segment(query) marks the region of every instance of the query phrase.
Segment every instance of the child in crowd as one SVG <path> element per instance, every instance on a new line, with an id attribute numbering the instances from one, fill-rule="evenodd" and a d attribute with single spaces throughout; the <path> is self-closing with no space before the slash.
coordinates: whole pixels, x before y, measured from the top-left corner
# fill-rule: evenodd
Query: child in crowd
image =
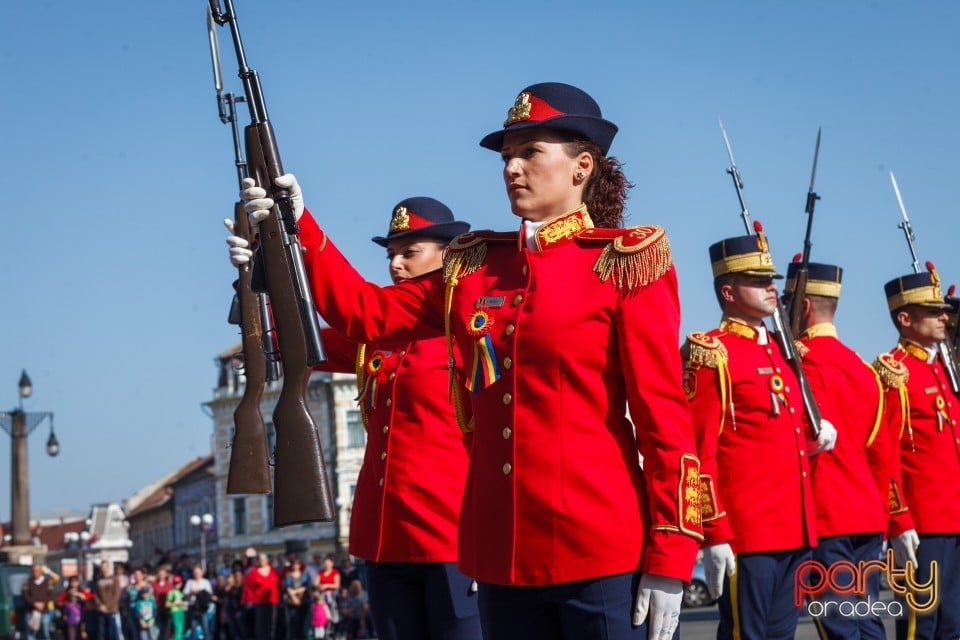
<path id="1" fill-rule="evenodd" d="M 80 640 L 82 633 L 82 627 L 84 603 L 86 598 L 80 588 L 79 579 L 76 575 L 69 578 L 67 589 L 62 593 L 60 602 L 62 618 L 65 628 L 65 633 L 67 640 Z"/>
<path id="2" fill-rule="evenodd" d="M 158 636 L 158 630 L 156 626 L 156 622 L 157 604 L 153 596 L 152 588 L 148 585 L 140 588 L 135 605 L 136 616 L 139 628 L 139 636 L 140 640 L 157 640 Z"/>
<path id="3" fill-rule="evenodd" d="M 313 638 L 317 640 L 325 638 L 326 634 L 326 629 L 330 616 L 327 604 L 319 587 L 313 587 L 311 590 L 311 623 L 313 630 Z"/>
<path id="4" fill-rule="evenodd" d="M 182 576 L 174 574 L 173 577 L 173 586 L 167 595 L 166 602 L 167 608 L 169 612 L 173 631 L 172 640 L 183 640 L 187 604 L 182 590 L 183 584 Z"/>

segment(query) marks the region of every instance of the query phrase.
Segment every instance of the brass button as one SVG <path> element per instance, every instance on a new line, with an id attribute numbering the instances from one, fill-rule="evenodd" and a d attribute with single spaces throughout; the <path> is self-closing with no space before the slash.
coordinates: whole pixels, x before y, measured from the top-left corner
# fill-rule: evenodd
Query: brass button
<path id="1" fill-rule="evenodd" d="M 389 375 L 389 380 L 394 380 L 396 376 L 396 374 L 397 373 L 393 372 Z"/>
<path id="2" fill-rule="evenodd" d="M 800 449 L 802 450 L 799 451 L 800 457 L 805 456 L 805 450 Z"/>
<path id="3" fill-rule="evenodd" d="M 384 426 L 383 429 L 383 433 L 386 434 L 388 432 L 389 428 L 388 426 Z"/>
<path id="4" fill-rule="evenodd" d="M 401 357 L 404 357 L 406 355 L 406 351 L 405 350 L 401 350 L 399 353 L 400 358 Z"/>
<path id="5" fill-rule="evenodd" d="M 508 324 L 505 328 L 505 334 L 509 336 L 513 334 L 515 330 L 515 325 L 513 324 Z"/>
<path id="6" fill-rule="evenodd" d="M 512 396 L 510 393 L 506 393 L 503 397 L 503 402 L 506 406 L 510 404 L 512 400 Z"/>
<path id="7" fill-rule="evenodd" d="M 522 267 L 522 275 L 526 276 L 528 272 L 528 267 L 525 263 Z"/>
<path id="8" fill-rule="evenodd" d="M 505 357 L 503 360 L 503 365 L 505 369 L 510 369 L 512 366 L 512 359 L 509 357 Z"/>
<path id="9" fill-rule="evenodd" d="M 390 407 L 392 404 L 392 400 L 393 399 L 387 398 L 385 403 L 387 407 Z"/>
<path id="10" fill-rule="evenodd" d="M 384 480 L 382 477 L 379 481 L 379 486 L 382 487 L 384 486 Z"/>
<path id="11" fill-rule="evenodd" d="M 518 294 L 514 297 L 513 302 L 515 306 L 520 304 L 522 302 L 523 298 L 522 294 Z"/>
<path id="12" fill-rule="evenodd" d="M 792 413 L 795 413 L 795 411 L 794 407 L 790 407 L 789 411 Z M 388 401 L 389 403 L 389 400 Z"/>
<path id="13" fill-rule="evenodd" d="M 805 477 L 807 476 L 807 472 L 805 471 L 803 471 L 801 475 L 803 476 L 801 477 Z"/>
<path id="14" fill-rule="evenodd" d="M 504 439 L 508 439 L 512 436 L 512 431 L 509 427 L 505 427 L 502 431 L 502 435 Z"/>
<path id="15" fill-rule="evenodd" d="M 789 388 L 788 386 L 784 388 L 784 391 L 787 393 L 791 392 L 790 391 L 790 386 Z"/>
<path id="16" fill-rule="evenodd" d="M 505 463 L 502 468 L 503 473 L 504 475 L 508 475 L 511 471 L 513 466 L 509 463 Z"/>
<path id="17" fill-rule="evenodd" d="M 380 458 L 382 461 L 386 459 L 387 456 L 386 452 L 382 452 L 380 456 Z"/>

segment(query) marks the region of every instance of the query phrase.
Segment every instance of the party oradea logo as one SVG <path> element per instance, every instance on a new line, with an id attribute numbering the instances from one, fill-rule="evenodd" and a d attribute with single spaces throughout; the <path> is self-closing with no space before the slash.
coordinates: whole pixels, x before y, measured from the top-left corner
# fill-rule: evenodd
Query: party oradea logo
<path id="1" fill-rule="evenodd" d="M 895 562 L 893 549 L 887 549 L 884 558 L 855 563 L 848 561 L 837 561 L 826 565 L 814 560 L 807 560 L 800 564 L 795 572 L 794 605 L 801 608 L 806 600 L 809 615 L 816 618 L 830 616 L 861 618 L 870 616 L 881 617 L 903 617 L 907 610 L 920 614 L 931 612 L 937 607 L 939 599 L 939 567 L 935 561 L 930 562 L 929 580 L 923 581 L 918 579 L 912 562 L 907 562 L 904 568 L 898 569 Z M 873 600 L 868 591 L 868 580 L 874 573 L 884 577 L 890 590 L 901 598 L 889 601 Z"/>

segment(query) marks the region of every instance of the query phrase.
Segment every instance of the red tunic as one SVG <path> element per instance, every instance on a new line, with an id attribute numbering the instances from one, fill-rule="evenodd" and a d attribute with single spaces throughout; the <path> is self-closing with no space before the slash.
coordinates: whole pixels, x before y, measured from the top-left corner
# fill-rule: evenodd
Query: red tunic
<path id="1" fill-rule="evenodd" d="M 708 362 L 694 356 L 688 357 L 684 378 L 691 407 L 704 477 L 702 488 L 705 544 L 730 543 L 735 552 L 744 553 L 793 549 L 816 544 L 815 519 L 810 483 L 806 436 L 807 428 L 797 379 L 772 336 L 766 345 L 759 344 L 757 330 L 737 321 L 727 320 L 720 327 L 705 334 L 691 334 L 686 349 L 691 355 L 698 347 L 712 351 L 719 360 Z"/>
<path id="2" fill-rule="evenodd" d="M 826 323 L 811 326 L 801 337 L 804 371 L 821 413 L 839 432 L 834 450 L 814 455 L 811 460 L 812 485 L 814 494 L 817 535 L 821 537 L 866 533 L 885 532 L 887 517 L 886 501 L 890 475 L 887 430 L 881 428 L 882 400 L 880 383 L 873 369 L 854 352 L 838 340 L 834 325 Z"/>
<path id="3" fill-rule="evenodd" d="M 951 534 L 960 532 L 960 521 L 956 507 L 960 502 L 960 417 L 960 404 L 952 392 L 939 360 L 928 364 L 926 352 L 918 344 L 901 342 L 890 354 L 882 356 L 904 365 L 906 373 L 897 380 L 879 371 L 887 386 L 886 397 L 887 402 L 886 419 L 892 442 L 899 442 L 899 460 L 895 455 L 894 476 L 901 488 L 900 496 L 892 492 L 890 535 L 896 535 L 914 527 L 919 534 Z"/>
<path id="4" fill-rule="evenodd" d="M 280 580 L 279 575 L 275 569 L 271 566 L 268 575 L 261 575 L 257 567 L 253 567 L 245 573 L 241 595 L 241 603 L 258 605 L 265 604 L 278 604 L 280 600 Z"/>
<path id="5" fill-rule="evenodd" d="M 443 337 L 418 341 L 390 350 L 380 350 L 366 345 L 358 385 L 362 390 L 359 404 L 367 431 L 366 449 L 354 496 L 350 532 L 350 554 L 369 560 L 381 562 L 456 562 L 456 529 L 468 461 L 467 438 L 457 426 L 454 408 L 448 397 L 448 373 L 446 345 Z M 358 345 L 334 330 L 326 329 L 322 336 L 329 360 L 319 369 L 330 371 L 357 372 Z"/>
<path id="6" fill-rule="evenodd" d="M 448 250 L 447 268 L 459 276 L 450 296 L 450 328 L 463 360 L 463 374 L 475 391 L 457 387 L 469 404 L 475 429 L 459 528 L 459 567 L 463 573 L 492 584 L 546 585 L 642 570 L 689 581 L 699 539 L 698 470 L 688 408 L 680 384 L 681 371 L 678 350 L 679 304 L 675 272 L 669 261 L 669 246 L 659 229 L 595 230 L 580 209 L 543 225 L 536 236 L 542 250 L 530 251 L 517 233 L 472 233 L 459 237 Z M 384 289 L 363 281 L 308 215 L 301 222 L 305 259 L 318 309 L 330 324 L 357 341 L 411 340 L 444 335 L 446 286 L 440 274 Z M 646 471 L 641 473 L 637 449 L 645 458 Z M 627 418 L 628 403 L 637 432 Z"/>

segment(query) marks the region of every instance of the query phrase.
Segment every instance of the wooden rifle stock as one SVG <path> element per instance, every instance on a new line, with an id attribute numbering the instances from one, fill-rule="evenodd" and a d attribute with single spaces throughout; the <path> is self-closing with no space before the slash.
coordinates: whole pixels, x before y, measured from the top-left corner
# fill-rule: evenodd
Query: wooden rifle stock
<path id="1" fill-rule="evenodd" d="M 803 316 L 803 302 L 806 292 L 808 277 L 808 270 L 802 267 L 797 273 L 794 282 L 794 287 L 789 299 L 789 305 L 790 327 L 794 336 L 800 335 L 801 331 Z"/>
<path id="2" fill-rule="evenodd" d="M 249 174 L 277 202 L 270 216 L 260 222 L 260 257 L 263 261 L 266 283 L 270 298 L 283 367 L 284 381 L 273 415 L 276 437 L 274 484 L 273 521 L 276 526 L 307 522 L 335 520 L 336 514 L 318 430 L 307 405 L 307 389 L 312 364 L 316 364 L 323 355 L 308 347 L 311 329 L 309 319 L 317 320 L 307 285 L 289 195 L 274 186 L 274 179 L 283 174 L 270 122 L 247 125 L 245 132 L 246 152 Z"/>
<path id="3" fill-rule="evenodd" d="M 237 296 L 239 301 L 244 369 L 246 380 L 244 394 L 233 415 L 235 430 L 231 448 L 226 490 L 228 494 L 270 494 L 271 486 L 267 432 L 260 410 L 260 406 L 267 375 L 266 356 L 263 347 L 263 331 L 257 294 L 252 290 L 252 263 L 246 263 L 238 268 Z M 251 241 L 249 221 L 242 203 L 238 202 L 235 206 L 234 232 L 237 236 Z"/>

